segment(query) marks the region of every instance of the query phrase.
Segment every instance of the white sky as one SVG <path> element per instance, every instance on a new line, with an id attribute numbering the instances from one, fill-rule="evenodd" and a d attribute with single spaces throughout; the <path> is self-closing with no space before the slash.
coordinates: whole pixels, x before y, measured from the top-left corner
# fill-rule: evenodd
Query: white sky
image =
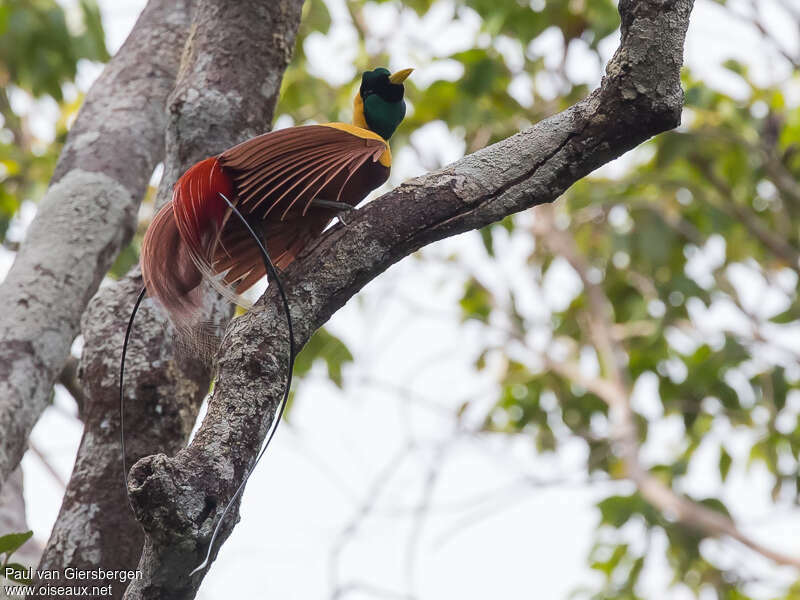
<path id="1" fill-rule="evenodd" d="M 329 596 L 335 582 L 352 586 L 346 600 L 386 597 L 509 599 L 566 597 L 570 591 L 599 579 L 585 566 L 598 516 L 592 504 L 611 489 L 629 492 L 627 484 L 581 485 L 586 451 L 581 443 L 568 444 L 555 456 L 536 456 L 527 440 L 459 435 L 451 414 L 465 399 L 477 400 L 467 422 L 495 400 L 496 388 L 491 376 L 475 374 L 472 366 L 485 330 L 459 322 L 457 304 L 464 278 L 436 261 L 422 262 L 411 257 L 382 275 L 332 318 L 329 329 L 347 342 L 356 362 L 345 370 L 344 393 L 321 376 L 303 384 L 290 423 L 284 423 L 245 492 L 241 520 L 205 579 L 199 598 L 241 597 L 318 598 Z M 768 476 L 758 466 L 745 473 L 748 434 L 721 428 L 710 436 L 686 481 L 686 492 L 716 494 L 721 488 L 716 469 L 718 440 L 725 439 L 737 462 L 723 495 L 750 533 L 770 546 L 800 555 L 800 514 L 771 514 Z M 686 47 L 686 59 L 695 74 L 732 93 L 742 93 L 737 81 L 717 66 L 729 56 L 752 65 L 765 83 L 784 80 L 788 70 L 752 31 L 730 18 L 711 0 L 697 0 Z M 468 14 L 446 29 L 447 9 L 421 22 L 406 15 L 394 29 L 392 9 L 383 5 L 369 14 L 389 38 L 393 67 L 417 65 L 416 82 L 430 82 L 442 72 L 458 77 L 458 66 L 439 62 L 425 66 L 431 55 L 472 45 L 477 23 Z M 82 431 L 71 400 L 60 393 L 31 436 L 66 481 Z M 497 240 L 504 259 L 499 269 L 484 263 L 474 234 L 440 242 L 425 253 L 441 259 L 456 251 L 474 265 L 487 285 L 503 287 L 518 274 L 530 241 L 520 238 Z M 38 540 L 45 542 L 59 508 L 62 489 L 29 452 L 24 459 L 29 520 Z M 337 21 L 330 34 L 309 39 L 306 51 L 332 81 L 349 81 L 352 37 L 337 1 L 330 3 Z M 789 581 L 791 573 L 731 544 L 707 542 L 703 549 L 724 563 L 777 583 Z M 145 2 L 141 0 L 100 0 L 111 51 L 119 48 Z M 643 455 L 655 461 L 680 450 L 682 426 L 674 416 L 654 427 Z M 543 292 L 528 291 L 532 310 L 563 303 L 579 290 L 567 266 Z M 418 134 L 442 149 L 439 156 L 424 157 L 424 163 L 449 162 L 464 153 L 463 143 L 438 123 Z M 648 562 L 646 598 L 688 598 L 681 586 L 669 588 L 668 570 L 657 558 Z M 651 380 L 637 382 L 635 405 L 644 415 L 660 416 Z M 398 153 L 392 179 L 395 183 L 425 170 L 411 151 Z M 798 47 L 797 33 L 764 0 L 764 16 L 792 49 Z M 594 83 L 598 80 L 597 65 L 581 61 L 578 47 L 569 67 L 571 76 Z M 555 56 L 560 40 L 549 32 L 536 50 Z M 83 64 L 78 83 L 85 90 L 100 69 Z M 35 106 L 43 130 L 53 121 L 52 107 Z M 630 156 L 603 171 L 613 174 L 633 160 Z M 29 205 L 19 226 L 21 234 L 34 211 Z M 641 531 L 630 527 L 631 543 L 641 544 Z M 536 488 L 529 481 L 558 481 L 562 484 Z M 11 256 L 0 256 L 0 274 L 7 269 Z M 415 47 L 421 38 L 431 46 L 427 54 Z M 615 49 L 615 38 L 602 45 L 606 55 Z M 521 98 L 525 98 L 525 78 L 515 84 Z M 767 598 L 772 588 L 762 586 L 757 595 Z M 506 48 L 507 60 L 514 62 L 514 48 Z M 429 510 L 422 512 L 427 485 Z M 655 549 L 664 548 L 664 539 L 654 540 Z M 704 256 L 713 259 L 713 247 Z"/>

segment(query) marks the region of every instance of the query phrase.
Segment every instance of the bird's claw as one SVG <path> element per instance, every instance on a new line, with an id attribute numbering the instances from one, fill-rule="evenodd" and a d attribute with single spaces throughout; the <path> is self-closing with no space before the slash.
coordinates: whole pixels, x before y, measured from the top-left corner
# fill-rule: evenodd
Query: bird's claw
<path id="1" fill-rule="evenodd" d="M 337 218 L 346 227 L 347 223 L 344 218 L 344 215 L 352 211 L 357 210 L 352 206 L 342 202 L 318 199 L 314 199 L 311 203 L 312 208 L 313 207 L 332 209 L 338 209 Z"/>

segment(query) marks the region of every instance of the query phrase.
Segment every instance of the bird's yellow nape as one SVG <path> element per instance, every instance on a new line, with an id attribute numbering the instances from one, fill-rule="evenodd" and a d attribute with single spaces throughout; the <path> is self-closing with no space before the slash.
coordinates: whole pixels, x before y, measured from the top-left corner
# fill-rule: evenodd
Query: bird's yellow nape
<path id="1" fill-rule="evenodd" d="M 408 68 L 396 72 L 392 74 L 389 78 L 390 82 L 394 84 L 398 84 L 403 82 L 413 72 L 414 68 Z"/>

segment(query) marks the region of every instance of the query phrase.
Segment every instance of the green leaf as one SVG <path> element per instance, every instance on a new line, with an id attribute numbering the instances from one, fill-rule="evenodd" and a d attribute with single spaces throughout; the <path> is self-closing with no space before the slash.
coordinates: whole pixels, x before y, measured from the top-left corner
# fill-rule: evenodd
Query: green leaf
<path id="1" fill-rule="evenodd" d="M 29 572 L 27 567 L 18 563 L 7 563 L 5 566 L 1 575 L 5 576 L 11 570 L 12 572 L 7 578 L 15 582 L 25 585 L 30 585 L 33 581 L 24 575 Z"/>
<path id="2" fill-rule="evenodd" d="M 328 33 L 331 23 L 331 16 L 324 1 L 320 0 L 309 0 L 303 4 L 303 12 L 301 21 L 302 33 L 313 32 Z"/>
<path id="3" fill-rule="evenodd" d="M 12 533 L 0 536 L 0 553 L 4 553 L 9 556 L 17 550 L 34 535 L 32 531 L 28 531 L 23 533 Z"/>
<path id="4" fill-rule="evenodd" d="M 614 571 L 628 552 L 628 544 L 622 544 L 616 546 L 608 559 L 603 561 L 595 561 L 591 563 L 591 568 L 603 572 L 610 579 Z"/>
<path id="5" fill-rule="evenodd" d="M 109 61 L 110 57 L 105 44 L 105 34 L 102 22 L 102 17 L 98 4 L 93 0 L 81 0 L 80 4 L 83 15 L 83 22 L 85 29 L 83 40 L 82 54 L 87 59 L 103 62 Z"/>
<path id="6" fill-rule="evenodd" d="M 719 467 L 720 476 L 723 482 L 726 480 L 732 464 L 732 458 L 725 448 L 721 446 L 720 450 Z"/>
<path id="7" fill-rule="evenodd" d="M 337 337 L 331 334 L 326 329 L 322 328 L 315 333 L 296 358 L 294 373 L 296 377 L 301 378 L 309 372 L 315 361 L 321 360 L 325 362 L 329 378 L 339 387 L 342 388 L 342 368 L 344 364 L 353 361 L 353 357 L 346 345 Z"/>
<path id="8" fill-rule="evenodd" d="M 708 508 L 715 511 L 730 517 L 730 512 L 722 501 L 716 498 L 709 497 L 704 499 L 699 500 L 699 503 Z"/>
<path id="9" fill-rule="evenodd" d="M 134 244 L 130 244 L 122 249 L 109 270 L 109 275 L 116 279 L 124 276 L 128 271 L 132 267 L 139 261 L 139 254 L 135 245 Z"/>
<path id="10" fill-rule="evenodd" d="M 490 225 L 479 229 L 482 242 L 486 251 L 489 256 L 494 257 L 494 251 L 493 236 L 492 231 L 493 227 Z"/>
<path id="11" fill-rule="evenodd" d="M 462 310 L 462 320 L 475 319 L 484 322 L 488 322 L 488 318 L 491 312 L 493 298 L 491 293 L 479 282 L 473 277 L 467 281 L 463 295 L 459 303 Z"/>
<path id="12" fill-rule="evenodd" d="M 777 324 L 787 324 L 796 321 L 800 318 L 800 304 L 794 304 L 787 309 L 787 310 L 772 317 L 768 320 Z"/>
<path id="13" fill-rule="evenodd" d="M 637 493 L 629 496 L 614 496 L 601 500 L 597 505 L 601 513 L 601 522 L 616 528 L 622 527 L 634 514 L 646 511 L 646 503 Z"/>
<path id="14" fill-rule="evenodd" d="M 747 70 L 746 66 L 742 63 L 734 59 L 730 59 L 723 62 L 722 65 L 724 68 L 738 75 L 742 76 L 746 76 Z"/>

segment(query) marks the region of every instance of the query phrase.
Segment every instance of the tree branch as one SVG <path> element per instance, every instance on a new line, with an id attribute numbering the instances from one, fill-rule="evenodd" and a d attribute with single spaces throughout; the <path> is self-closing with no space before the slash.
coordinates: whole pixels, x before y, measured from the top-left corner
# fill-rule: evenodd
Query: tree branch
<path id="1" fill-rule="evenodd" d="M 641 463 L 639 457 L 639 438 L 633 411 L 630 404 L 630 392 L 626 390 L 613 390 L 610 395 L 601 396 L 609 405 L 611 414 L 612 436 L 618 446 L 620 456 L 624 462 L 627 476 L 633 481 L 644 498 L 666 516 L 709 537 L 727 536 L 737 541 L 765 557 L 779 564 L 800 568 L 800 557 L 790 556 L 766 547 L 741 531 L 733 519 L 722 513 L 711 509 L 685 496 L 679 494 L 648 471 Z"/>
<path id="2" fill-rule="evenodd" d="M 153 171 L 163 154 L 164 104 L 173 84 L 185 32 L 185 1 L 151 0 L 129 37 L 90 90 L 67 139 L 48 190 L 41 202 L 35 219 L 0 290 L 0 445 L 0 487 L 22 457 L 30 432 L 49 401 L 52 388 L 68 356 L 83 311 L 120 249 L 131 239 L 136 223 L 137 209 Z"/>
<path id="3" fill-rule="evenodd" d="M 78 410 L 78 418 L 82 418 L 83 409 L 85 402 L 85 396 L 82 388 L 78 380 L 79 359 L 69 354 L 56 383 L 60 383 L 72 397 L 76 403 Z"/>
<path id="4" fill-rule="evenodd" d="M 62 572 L 68 567 L 84 570 L 101 568 L 107 570 L 125 570 L 134 568 L 141 552 L 142 535 L 128 511 L 119 470 L 118 428 L 110 426 L 113 402 L 102 406 L 96 399 L 104 392 L 110 396 L 115 387 L 118 360 L 108 349 L 94 343 L 96 335 L 109 335 L 108 331 L 96 332 L 84 329 L 85 343 L 80 366 L 74 373 L 61 373 L 73 383 L 75 373 L 83 385 L 70 386 L 70 392 L 78 401 L 84 430 L 74 468 L 55 524 L 37 570 Z M 159 97 L 148 100 L 158 117 L 150 125 L 156 129 L 153 141 L 159 160 L 164 147 L 165 107 L 179 69 L 181 52 L 189 30 L 192 0 L 151 0 L 120 53 L 126 52 L 125 60 L 150 77 L 158 73 Z M 160 427 L 178 431 L 191 428 L 191 421 L 181 421 L 181 416 L 167 410 L 159 418 Z M 149 410 L 158 413 L 157 402 L 147 402 L 155 391 L 173 392 L 168 386 L 172 379 L 162 382 L 150 379 L 151 396 L 141 395 L 142 401 Z M 101 587 L 111 584 L 111 598 L 121 598 L 125 586 L 118 582 L 97 578 L 85 583 Z M 113 131 L 102 130 L 102 144 L 109 156 L 119 156 L 120 162 L 127 160 L 124 152 L 108 148 L 106 144 L 116 144 Z M 121 302 L 102 313 L 103 318 L 118 320 L 128 307 Z M 141 163 L 132 166 L 147 183 L 153 165 Z M 153 352 L 148 355 L 151 360 L 168 360 L 170 354 Z M 125 287 L 131 294 L 136 292 L 129 282 L 122 282 L 110 288 Z M 109 89 L 98 89 L 99 100 L 105 103 Z M 153 28 L 169 31 L 169 35 L 152 35 Z M 143 94 L 128 86 L 126 94 Z M 131 43 L 138 36 L 143 36 L 138 43 Z M 97 296 L 108 294 L 108 287 Z M 140 87 L 147 82 L 133 82 Z M 138 203 L 139 197 L 130 197 Z M 135 228 L 135 219 L 129 225 Z M 96 309 L 93 316 L 99 320 Z"/>
<path id="5" fill-rule="evenodd" d="M 20 533 L 28 531 L 29 527 L 26 516 L 26 506 L 23 492 L 24 482 L 22 469 L 19 465 L 11 474 L 7 482 L 0 493 L 0 535 L 11 533 Z M 27 567 L 31 567 L 36 564 L 41 553 L 41 546 L 36 539 L 29 539 L 13 556 L 13 561 Z M 17 600 L 19 596 L 6 591 L 6 586 L 0 584 L 0 600 Z M 4 578 L 3 583 L 7 583 Z"/>
<path id="6" fill-rule="evenodd" d="M 174 180 L 192 164 L 264 131 L 271 121 L 283 72 L 289 62 L 300 17 L 302 0 L 267 2 L 244 0 L 233 4 L 210 0 L 197 0 L 176 83 L 167 103 L 165 172 L 157 197 L 159 204 L 169 199 Z M 116 417 L 119 358 L 128 314 L 143 283 L 137 268 L 126 278 L 102 289 L 91 302 L 81 323 L 85 340 L 81 368 L 85 394 L 85 431 L 62 509 L 40 569 L 82 568 L 133 569 L 140 558 L 143 539 L 140 526 L 129 512 L 120 473 L 119 421 Z M 150 300 L 144 301 L 136 319 L 126 364 L 126 433 L 128 464 L 157 451 L 173 454 L 185 445 L 210 381 L 207 365 L 173 351 L 173 335 L 161 310 Z M 134 585 L 128 596 L 192 597 L 196 588 L 173 591 L 170 583 L 162 584 L 159 578 L 164 567 L 151 556 L 140 566 L 151 578 L 146 586 Z M 208 318 L 220 321 L 227 317 L 227 310 L 218 310 Z M 126 586 L 112 585 L 113 597 L 120 598 Z"/>
<path id="7" fill-rule="evenodd" d="M 787 555 L 766 547 L 741 531 L 733 520 L 725 514 L 713 510 L 685 496 L 679 494 L 650 473 L 641 463 L 639 457 L 640 446 L 633 412 L 631 408 L 629 391 L 617 387 L 602 379 L 585 377 L 577 365 L 559 361 L 545 360 L 547 367 L 569 380 L 576 382 L 602 399 L 609 405 L 612 425 L 612 436 L 629 477 L 646 500 L 668 517 L 709 537 L 728 536 L 776 563 L 800 568 L 800 558 Z"/>
<path id="8" fill-rule="evenodd" d="M 284 273 L 298 347 L 364 285 L 400 259 L 428 243 L 497 221 L 512 213 L 554 200 L 577 180 L 655 134 L 678 125 L 683 100 L 679 82 L 683 43 L 692 5 L 692 0 L 621 0 L 622 44 L 609 64 L 601 86 L 586 99 L 567 110 L 501 142 L 466 157 L 444 169 L 412 180 L 359 210 L 346 227 L 335 227 Z M 218 377 L 207 415 L 192 444 L 172 458 L 161 455 L 147 457 L 135 465 L 131 475 L 132 499 L 147 535 L 143 567 L 154 557 L 162 564 L 159 581 L 153 570 L 144 577 L 150 587 L 180 581 L 187 587 L 199 584 L 200 574 L 190 583 L 186 574 L 202 560 L 215 523 L 254 460 L 281 398 L 288 341 L 281 306 L 274 289 L 268 289 L 253 311 L 231 323 L 219 354 Z M 232 518 L 221 528 L 226 536 L 233 528 Z"/>
<path id="9" fill-rule="evenodd" d="M 751 235 L 755 238 L 776 257 L 782 260 L 796 273 L 800 275 L 800 252 L 792 244 L 779 234 L 773 233 L 756 215 L 749 207 L 742 206 L 737 202 L 735 192 L 727 182 L 715 172 L 711 164 L 699 157 L 695 157 L 696 166 L 718 194 L 718 198 L 710 200 L 716 207 L 734 221 L 739 221 Z"/>
<path id="10" fill-rule="evenodd" d="M 578 250 L 572 238 L 566 233 L 556 228 L 551 207 L 542 207 L 546 210 L 537 211 L 537 219 L 533 231 L 541 236 L 554 255 L 562 256 L 576 272 L 581 280 L 588 300 L 589 328 L 590 337 L 597 350 L 599 361 L 609 381 L 603 382 L 618 390 L 627 387 L 626 374 L 619 359 L 623 353 L 613 333 L 614 314 L 613 305 L 600 285 L 591 280 L 589 266 Z"/>

